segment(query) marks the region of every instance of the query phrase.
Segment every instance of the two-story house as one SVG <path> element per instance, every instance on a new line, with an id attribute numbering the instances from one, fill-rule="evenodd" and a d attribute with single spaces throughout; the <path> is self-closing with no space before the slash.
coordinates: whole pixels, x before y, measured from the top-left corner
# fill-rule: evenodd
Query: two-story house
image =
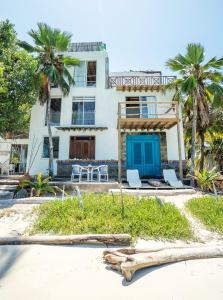
<path id="1" fill-rule="evenodd" d="M 54 172 L 60 176 L 69 176 L 71 172 L 71 165 L 75 163 L 84 164 L 108 164 L 110 169 L 110 175 L 115 176 L 124 174 L 126 168 L 138 169 L 141 176 L 158 177 L 162 176 L 162 168 L 167 165 L 181 168 L 184 157 L 184 148 L 182 126 L 180 118 L 180 111 L 177 103 L 172 102 L 173 92 L 163 93 L 164 86 L 173 80 L 174 76 L 162 76 L 161 72 L 145 71 L 136 71 L 109 73 L 109 60 L 105 44 L 98 42 L 96 43 L 76 43 L 71 45 L 68 55 L 79 59 L 81 64 L 70 70 L 74 77 L 75 83 L 68 96 L 63 97 L 60 89 L 56 87 L 52 88 L 51 121 L 53 137 L 54 155 Z M 46 107 L 36 103 L 33 107 L 31 116 L 27 162 L 31 166 L 29 174 L 33 175 L 39 172 L 47 173 L 49 152 L 48 147 L 48 133 L 46 123 Z"/>

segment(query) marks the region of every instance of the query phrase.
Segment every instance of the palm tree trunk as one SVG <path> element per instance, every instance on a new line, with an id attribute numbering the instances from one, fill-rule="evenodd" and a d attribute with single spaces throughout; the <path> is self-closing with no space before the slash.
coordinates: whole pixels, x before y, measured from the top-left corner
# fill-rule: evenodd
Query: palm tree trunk
<path id="1" fill-rule="evenodd" d="M 49 89 L 49 94 L 47 102 L 47 126 L 48 130 L 49 144 L 49 168 L 48 173 L 49 171 L 49 176 L 53 176 L 53 142 L 51 126 L 50 119 L 51 102 L 50 90 L 50 86 Z"/>
<path id="2" fill-rule="evenodd" d="M 194 93 L 193 96 L 193 112 L 192 125 L 192 129 L 191 146 L 191 161 L 190 172 L 191 180 L 191 184 L 193 187 L 195 183 L 194 180 L 194 173 L 195 165 L 196 147 L 196 140 L 197 122 L 197 93 Z"/>
<path id="3" fill-rule="evenodd" d="M 204 131 L 201 131 L 200 134 L 200 142 L 201 140 L 200 151 L 201 154 L 200 159 L 200 172 L 202 172 L 204 168 L 204 153 L 205 147 L 204 143 L 205 143 L 204 135 Z"/>

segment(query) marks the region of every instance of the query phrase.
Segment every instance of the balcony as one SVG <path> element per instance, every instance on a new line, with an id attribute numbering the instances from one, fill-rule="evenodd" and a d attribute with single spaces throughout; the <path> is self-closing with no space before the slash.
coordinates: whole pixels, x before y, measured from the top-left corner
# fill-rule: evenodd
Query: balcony
<path id="1" fill-rule="evenodd" d="M 155 102 L 147 101 L 127 101 L 118 103 L 118 126 L 119 130 L 149 130 L 151 129 L 155 130 L 157 129 L 162 130 L 171 128 L 177 124 L 179 119 L 178 114 L 178 104 L 175 102 L 161 102 L 153 101 Z"/>
<path id="2" fill-rule="evenodd" d="M 109 79 L 109 87 L 112 88 L 116 87 L 116 90 L 121 91 L 151 91 L 158 90 L 156 91 L 162 90 L 165 85 L 169 84 L 174 80 L 177 78 L 174 76 L 110 76 Z"/>

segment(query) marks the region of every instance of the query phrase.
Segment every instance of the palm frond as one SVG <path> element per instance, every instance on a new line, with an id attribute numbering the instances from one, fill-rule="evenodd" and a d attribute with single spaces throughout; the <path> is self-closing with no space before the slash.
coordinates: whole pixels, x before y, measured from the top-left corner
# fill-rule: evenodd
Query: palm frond
<path id="1" fill-rule="evenodd" d="M 204 48 L 201 44 L 190 43 L 187 47 L 186 59 L 192 63 L 193 64 L 197 64 L 197 65 L 202 63 L 204 59 Z"/>

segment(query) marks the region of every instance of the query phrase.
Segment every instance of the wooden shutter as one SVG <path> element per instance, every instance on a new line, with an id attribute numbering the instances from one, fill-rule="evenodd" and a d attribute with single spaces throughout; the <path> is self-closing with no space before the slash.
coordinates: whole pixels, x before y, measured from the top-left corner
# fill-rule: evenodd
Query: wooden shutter
<path id="1" fill-rule="evenodd" d="M 95 138 L 93 137 L 71 137 L 70 144 L 70 157 L 71 159 L 75 158 L 80 159 L 95 159 Z"/>

